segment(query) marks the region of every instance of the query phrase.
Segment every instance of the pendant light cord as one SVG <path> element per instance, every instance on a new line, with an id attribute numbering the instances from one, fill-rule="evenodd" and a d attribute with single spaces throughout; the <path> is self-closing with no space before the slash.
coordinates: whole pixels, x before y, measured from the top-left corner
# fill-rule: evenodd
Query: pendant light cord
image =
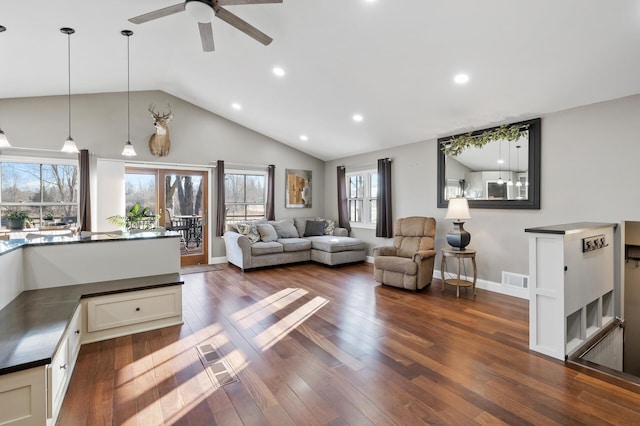
<path id="1" fill-rule="evenodd" d="M 127 107 L 128 107 L 127 111 L 127 115 L 128 133 L 127 141 L 130 142 L 130 50 L 129 52 L 130 46 L 130 37 L 131 36 L 127 35 Z"/>
<path id="2" fill-rule="evenodd" d="M 71 71 L 70 48 L 70 34 L 72 33 L 67 33 L 68 39 L 68 117 L 68 125 L 69 139 L 71 139 L 71 94 L 70 90 L 71 80 Z"/>

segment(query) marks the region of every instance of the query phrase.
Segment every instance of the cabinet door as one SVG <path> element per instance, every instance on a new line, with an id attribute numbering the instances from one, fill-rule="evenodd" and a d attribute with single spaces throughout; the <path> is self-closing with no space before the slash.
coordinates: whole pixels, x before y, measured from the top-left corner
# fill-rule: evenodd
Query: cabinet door
<path id="1" fill-rule="evenodd" d="M 73 370 L 73 368 L 80 349 L 82 333 L 81 322 L 82 318 L 81 311 L 82 306 L 79 304 L 69 325 L 67 334 L 69 342 L 69 375 Z"/>
<path id="2" fill-rule="evenodd" d="M 62 402 L 66 385 L 68 367 L 68 340 L 65 335 L 51 363 L 48 367 L 48 383 L 47 406 L 47 417 L 52 418 L 59 408 Z"/>

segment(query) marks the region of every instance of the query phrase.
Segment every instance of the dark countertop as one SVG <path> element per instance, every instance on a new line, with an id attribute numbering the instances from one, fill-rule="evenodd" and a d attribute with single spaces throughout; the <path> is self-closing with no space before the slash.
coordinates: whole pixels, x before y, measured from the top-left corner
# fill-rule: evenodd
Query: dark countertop
<path id="1" fill-rule="evenodd" d="M 99 296 L 183 284 L 179 273 L 162 275 L 50 288 L 24 291 L 0 311 L 0 375 L 49 364 L 81 298 Z"/>
<path id="2" fill-rule="evenodd" d="M 577 223 L 564 224 L 531 228 L 526 228 L 524 232 L 533 233 L 538 233 L 555 234 L 564 235 L 582 232 L 585 231 L 600 229 L 612 227 L 617 227 L 617 224 L 613 223 L 585 222 L 579 222 Z"/>
<path id="3" fill-rule="evenodd" d="M 0 256 L 7 253 L 22 247 L 81 243 L 89 243 L 129 240 L 174 237 L 181 237 L 180 233 L 173 231 L 168 231 L 162 230 L 160 231 L 150 230 L 148 231 L 122 232 L 117 231 L 110 233 L 83 233 L 75 236 L 65 235 L 61 236 L 51 235 L 47 235 L 37 238 L 29 238 L 4 240 L 0 240 Z"/>

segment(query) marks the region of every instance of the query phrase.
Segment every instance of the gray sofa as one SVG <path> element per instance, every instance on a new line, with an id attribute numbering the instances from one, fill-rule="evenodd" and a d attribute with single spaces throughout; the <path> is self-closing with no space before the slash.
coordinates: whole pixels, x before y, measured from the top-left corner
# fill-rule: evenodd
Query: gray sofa
<path id="1" fill-rule="evenodd" d="M 336 227 L 332 220 L 310 217 L 297 217 L 278 221 L 268 221 L 264 220 L 228 225 L 224 238 L 228 262 L 239 267 L 243 270 L 261 267 L 308 261 L 313 261 L 332 266 L 341 264 L 365 261 L 366 254 L 366 244 L 358 239 L 349 237 L 347 229 Z M 322 230 L 318 229 L 319 222 L 325 222 Z"/>

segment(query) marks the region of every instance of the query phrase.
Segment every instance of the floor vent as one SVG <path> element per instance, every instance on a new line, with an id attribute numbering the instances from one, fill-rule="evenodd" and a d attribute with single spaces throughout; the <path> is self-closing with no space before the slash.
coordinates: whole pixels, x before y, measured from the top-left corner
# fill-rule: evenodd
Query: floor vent
<path id="1" fill-rule="evenodd" d="M 201 345 L 196 348 L 202 363 L 209 376 L 216 386 L 219 387 L 239 381 L 235 373 L 227 361 L 220 357 L 219 353 L 215 350 L 212 344 L 207 343 Z"/>
<path id="2" fill-rule="evenodd" d="M 522 288 L 528 288 L 528 282 L 529 276 L 520 274 L 510 272 L 502 271 L 502 285 L 513 287 Z"/>

